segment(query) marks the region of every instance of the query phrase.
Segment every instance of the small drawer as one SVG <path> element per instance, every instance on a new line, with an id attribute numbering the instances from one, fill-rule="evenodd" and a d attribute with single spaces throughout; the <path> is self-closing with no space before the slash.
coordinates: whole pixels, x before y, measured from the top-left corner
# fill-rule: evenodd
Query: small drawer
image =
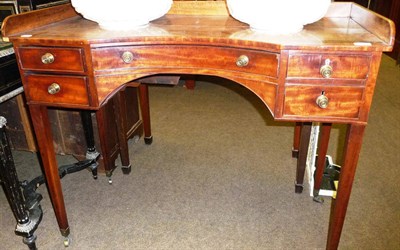
<path id="1" fill-rule="evenodd" d="M 287 75 L 288 77 L 309 78 L 336 78 L 359 79 L 366 79 L 368 75 L 371 60 L 371 56 L 359 55 L 346 55 L 322 54 L 298 54 L 297 53 L 289 55 L 289 59 Z"/>
<path id="2" fill-rule="evenodd" d="M 82 49 L 78 48 L 58 48 L 36 47 L 20 47 L 18 51 L 22 69 L 27 70 L 55 71 L 63 72 L 80 73 L 85 71 L 84 63 L 83 58 L 83 53 Z"/>
<path id="3" fill-rule="evenodd" d="M 331 86 L 314 86 L 294 85 L 290 85 L 285 87 L 284 116 L 309 117 L 321 117 L 354 118 L 354 119 L 358 118 L 363 99 L 364 88 L 360 87 L 349 87 L 345 86 L 341 87 Z"/>
<path id="4" fill-rule="evenodd" d="M 82 105 L 88 106 L 89 102 L 87 89 L 86 82 L 86 77 L 66 76 L 38 75 L 29 75 L 25 76 L 25 83 L 29 86 L 25 88 L 28 92 L 26 93 L 29 101 L 34 102 L 57 104 L 61 104 Z"/>
<path id="5" fill-rule="evenodd" d="M 197 46 L 171 45 L 169 46 L 133 46 L 106 48 L 100 48 L 92 51 L 93 59 L 93 66 L 96 71 L 109 70 L 122 70 L 130 68 L 140 69 L 145 68 L 153 68 L 170 70 L 189 69 L 197 68 L 206 72 L 212 70 L 221 70 L 236 71 L 256 74 L 260 74 L 276 78 L 278 75 L 279 54 L 261 51 L 232 48 L 228 48 L 205 46 Z"/>

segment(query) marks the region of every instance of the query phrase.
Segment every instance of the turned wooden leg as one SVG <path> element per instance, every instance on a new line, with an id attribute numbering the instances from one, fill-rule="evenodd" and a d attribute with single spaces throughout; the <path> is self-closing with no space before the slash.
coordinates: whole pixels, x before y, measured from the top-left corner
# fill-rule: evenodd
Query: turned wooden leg
<path id="1" fill-rule="evenodd" d="M 148 86 L 145 84 L 140 84 L 138 88 L 139 88 L 139 92 L 140 106 L 143 123 L 144 131 L 144 139 L 146 144 L 151 144 L 153 139 L 152 136 L 151 131 L 150 114 L 149 99 L 148 90 Z"/>
<path id="2" fill-rule="evenodd" d="M 348 126 L 343 159 L 339 180 L 339 184 L 337 192 L 336 199 L 332 200 L 332 206 L 331 215 L 328 234 L 327 247 L 328 250 L 333 250 L 338 248 L 340 238 L 344 222 L 351 191 L 359 156 L 361 149 L 363 136 L 365 129 L 365 124 L 352 124 Z"/>
<path id="3" fill-rule="evenodd" d="M 294 137 L 292 151 L 292 157 L 294 158 L 298 158 L 299 152 L 300 139 L 301 133 L 302 124 L 301 122 L 297 122 L 295 126 L 294 133 Z"/>
<path id="4" fill-rule="evenodd" d="M 36 105 L 29 105 L 30 113 L 40 154 L 44 171 L 45 173 L 47 186 L 53 206 L 56 218 L 62 235 L 68 237 L 70 232 L 63 196 L 62 190 L 54 148 L 52 134 L 46 106 Z"/>
<path id="5" fill-rule="evenodd" d="M 125 94 L 123 89 L 116 94 L 114 102 L 114 106 L 116 121 L 118 138 L 120 151 L 120 156 L 122 165 L 121 168 L 124 174 L 129 174 L 131 170 L 131 166 L 129 156 L 128 140 L 125 131 L 127 131 L 126 124 L 127 124 L 126 117 L 127 112 L 126 105 Z"/>
<path id="6" fill-rule="evenodd" d="M 295 192 L 300 194 L 303 190 L 303 186 L 306 163 L 309 145 L 309 141 L 311 133 L 312 123 L 307 122 L 302 124 L 300 137 L 299 148 L 297 164 L 296 177 L 295 188 Z"/>
<path id="7" fill-rule="evenodd" d="M 322 183 L 323 175 L 325 167 L 326 157 L 327 152 L 329 144 L 330 135 L 332 124 L 328 123 L 324 123 L 321 125 L 320 140 L 318 148 L 318 157 L 316 165 L 316 168 L 314 176 L 314 197 L 317 197 Z"/>

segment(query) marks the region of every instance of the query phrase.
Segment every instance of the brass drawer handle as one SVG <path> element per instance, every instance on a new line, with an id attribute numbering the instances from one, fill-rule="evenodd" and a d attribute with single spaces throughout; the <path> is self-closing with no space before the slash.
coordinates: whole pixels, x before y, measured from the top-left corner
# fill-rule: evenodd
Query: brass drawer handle
<path id="1" fill-rule="evenodd" d="M 127 63 L 131 63 L 133 61 L 134 57 L 132 52 L 126 51 L 122 54 L 122 56 L 121 57 L 124 62 Z"/>
<path id="2" fill-rule="evenodd" d="M 61 88 L 59 84 L 55 83 L 52 83 L 48 88 L 48 93 L 52 95 L 57 94 L 59 91 L 60 93 Z"/>
<path id="3" fill-rule="evenodd" d="M 330 59 L 326 59 L 325 62 L 325 63 L 322 67 L 321 65 L 320 71 L 321 75 L 325 78 L 330 78 L 332 76 L 333 70 L 332 66 L 330 65 L 331 63 Z"/>
<path id="4" fill-rule="evenodd" d="M 323 91 L 321 95 L 317 97 L 316 102 L 317 105 L 322 109 L 326 109 L 328 107 L 329 101 L 328 97 L 327 96 L 326 97 L 324 92 Z"/>
<path id="5" fill-rule="evenodd" d="M 238 57 L 236 61 L 236 65 L 239 67 L 244 67 L 248 65 L 249 64 L 249 60 L 248 56 L 244 55 L 242 55 Z"/>
<path id="6" fill-rule="evenodd" d="M 49 53 L 44 53 L 46 54 L 42 55 L 41 60 L 43 64 L 50 64 L 54 62 L 55 58 L 53 54 Z"/>

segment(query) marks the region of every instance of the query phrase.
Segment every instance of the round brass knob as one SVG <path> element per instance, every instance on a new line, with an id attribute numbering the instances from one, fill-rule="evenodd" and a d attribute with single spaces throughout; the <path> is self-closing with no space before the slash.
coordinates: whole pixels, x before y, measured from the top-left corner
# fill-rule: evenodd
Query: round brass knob
<path id="1" fill-rule="evenodd" d="M 48 93 L 52 95 L 53 95 L 59 92 L 61 89 L 60 85 L 56 83 L 52 83 L 48 88 Z"/>
<path id="2" fill-rule="evenodd" d="M 43 64 L 50 64 L 54 62 L 55 58 L 53 54 L 49 53 L 44 53 L 46 54 L 42 55 L 41 60 Z"/>
<path id="3" fill-rule="evenodd" d="M 316 100 L 316 104 L 322 109 L 323 109 L 327 108 L 329 103 L 329 99 L 323 94 L 319 96 Z"/>
<path id="4" fill-rule="evenodd" d="M 325 78 L 330 78 L 333 72 L 333 69 L 331 65 L 330 64 L 331 62 L 328 58 L 327 60 L 326 58 L 325 63 L 322 67 L 321 65 L 320 71 L 321 75 Z"/>
<path id="5" fill-rule="evenodd" d="M 134 57 L 132 52 L 126 51 L 122 54 L 121 59 L 122 57 L 122 59 L 125 63 L 129 63 L 133 61 Z"/>
<path id="6" fill-rule="evenodd" d="M 249 64 L 249 60 L 248 56 L 244 55 L 242 55 L 238 57 L 236 61 L 236 65 L 239 67 L 244 67 L 248 65 Z"/>

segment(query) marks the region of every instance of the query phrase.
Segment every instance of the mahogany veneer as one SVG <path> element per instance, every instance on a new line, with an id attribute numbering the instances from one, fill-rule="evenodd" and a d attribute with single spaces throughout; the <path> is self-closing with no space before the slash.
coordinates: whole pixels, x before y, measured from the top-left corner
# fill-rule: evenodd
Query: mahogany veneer
<path id="1" fill-rule="evenodd" d="M 347 207 L 373 95 L 382 52 L 392 50 L 395 30 L 393 22 L 358 5 L 350 3 L 333 3 L 325 17 L 317 22 L 306 26 L 302 32 L 290 35 L 272 36 L 253 31 L 246 25 L 235 20 L 229 16 L 224 1 L 203 2 L 184 1 L 175 3 L 167 15 L 138 30 L 119 32 L 101 30 L 98 25 L 79 16 L 69 4 L 7 18 L 3 26 L 3 36 L 13 42 L 18 59 L 23 82 L 44 167 L 48 186 L 61 232 L 66 236 L 70 232 L 54 151 L 47 113 L 47 107 L 58 107 L 97 110 L 113 96 L 133 81 L 146 76 L 164 74 L 214 75 L 230 79 L 248 88 L 263 101 L 276 120 L 302 122 L 308 125 L 301 130 L 303 141 L 307 137 L 309 122 L 338 123 L 349 123 L 337 197 L 333 204 L 328 235 L 327 249 L 337 249 Z M 300 191 L 303 184 L 306 144 L 300 142 L 296 186 L 296 191 Z M 142 101 L 143 121 L 147 138 L 151 137 L 146 85 L 140 85 Z M 53 57 L 53 62 L 48 58 L 41 58 L 49 52 Z M 58 88 L 51 87 L 54 82 Z"/>

